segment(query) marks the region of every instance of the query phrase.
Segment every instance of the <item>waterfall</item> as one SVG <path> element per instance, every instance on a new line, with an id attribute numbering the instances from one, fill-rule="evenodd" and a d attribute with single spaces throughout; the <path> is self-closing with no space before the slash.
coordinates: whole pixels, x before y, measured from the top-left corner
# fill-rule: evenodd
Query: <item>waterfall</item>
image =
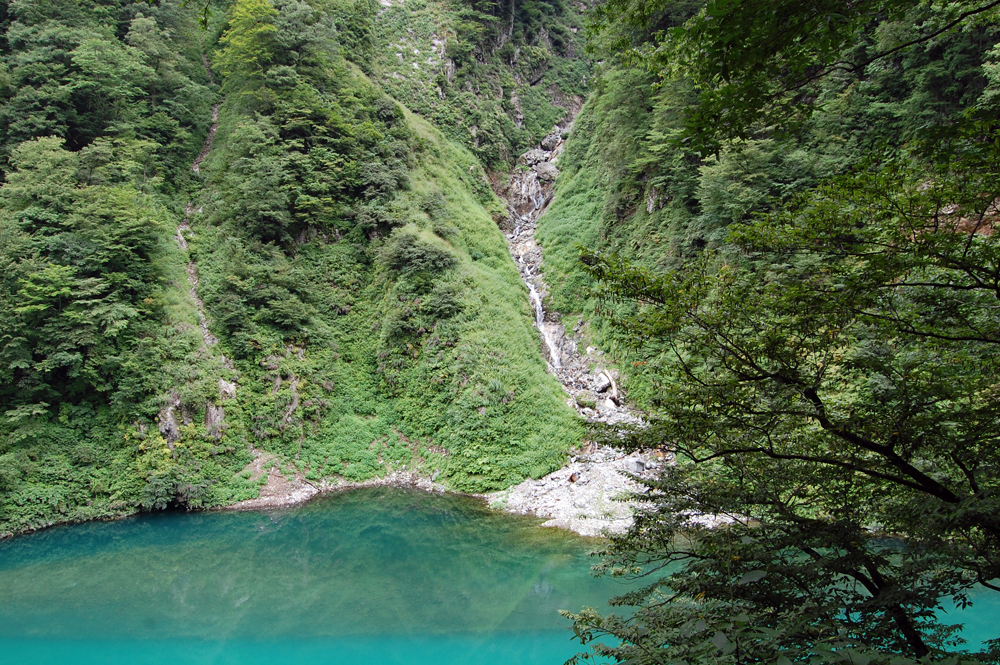
<path id="1" fill-rule="evenodd" d="M 570 399 L 569 403 L 588 421 L 641 423 L 641 419 L 624 404 L 615 381 L 617 374 L 614 369 L 607 367 L 601 351 L 589 346 L 581 354 L 577 345 L 586 337 L 580 330 L 566 331 L 557 313 L 546 311 L 546 300 L 549 290 L 542 273 L 543 253 L 535 240 L 536 223 L 552 199 L 554 183 L 559 174 L 555 164 L 563 148 L 562 135 L 570 126 L 556 126 L 554 132 L 545 137 L 539 145 L 520 156 L 507 184 L 498 194 L 507 201 L 509 216 L 505 231 L 510 253 L 528 290 L 529 301 L 550 373 L 559 380 Z"/>

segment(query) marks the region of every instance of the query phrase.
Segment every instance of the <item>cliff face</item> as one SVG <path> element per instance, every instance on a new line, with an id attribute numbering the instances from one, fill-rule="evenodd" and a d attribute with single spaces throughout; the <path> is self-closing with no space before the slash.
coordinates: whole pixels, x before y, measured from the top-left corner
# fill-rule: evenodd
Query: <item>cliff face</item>
<path id="1" fill-rule="evenodd" d="M 517 156 L 567 122 L 582 104 L 589 69 L 580 56 L 577 11 L 556 2 L 482 7 L 441 2 L 317 3 L 244 0 L 212 8 L 207 30 L 180 3 L 136 4 L 82 14 L 73 3 L 22 3 L 3 14 L 4 155 L 12 155 L 0 198 L 5 277 L 0 308 L 4 363 L 0 404 L 8 417 L 0 426 L 0 533 L 174 505 L 198 508 L 252 499 L 271 472 L 317 486 L 363 481 L 403 469 L 466 492 L 496 489 L 553 471 L 582 436 L 582 428 L 547 366 L 532 307 L 501 230 L 511 225 L 507 203 L 496 196 Z M 39 79 L 38 61 L 56 73 Z M 49 121 L 28 125 L 22 119 L 47 115 Z"/>

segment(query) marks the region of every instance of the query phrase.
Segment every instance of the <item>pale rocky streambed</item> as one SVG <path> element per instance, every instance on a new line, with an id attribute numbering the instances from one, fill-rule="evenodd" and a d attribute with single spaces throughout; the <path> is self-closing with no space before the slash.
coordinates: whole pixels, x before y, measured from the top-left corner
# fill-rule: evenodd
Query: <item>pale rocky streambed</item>
<path id="1" fill-rule="evenodd" d="M 557 314 L 547 311 L 545 304 L 548 288 L 542 277 L 543 253 L 535 239 L 536 224 L 552 199 L 554 183 L 559 174 L 557 162 L 564 145 L 563 135 L 570 129 L 571 120 L 565 125 L 557 125 L 539 146 L 522 154 L 505 190 L 499 193 L 507 200 L 510 216 L 505 232 L 511 255 L 527 287 L 549 372 L 559 380 L 567 396 L 567 403 L 590 423 L 641 425 L 642 419 L 627 406 L 618 385 L 618 371 L 604 362 L 604 353 L 591 346 L 584 347 L 582 325 L 568 332 Z M 613 449 L 588 444 L 578 456 L 573 456 L 565 467 L 538 480 L 530 479 L 509 489 L 485 495 L 492 506 L 511 512 L 548 518 L 544 525 L 568 529 L 587 536 L 624 532 L 631 524 L 635 503 L 620 500 L 643 489 L 633 478 L 654 473 L 661 460 L 635 453 L 628 455 Z"/>

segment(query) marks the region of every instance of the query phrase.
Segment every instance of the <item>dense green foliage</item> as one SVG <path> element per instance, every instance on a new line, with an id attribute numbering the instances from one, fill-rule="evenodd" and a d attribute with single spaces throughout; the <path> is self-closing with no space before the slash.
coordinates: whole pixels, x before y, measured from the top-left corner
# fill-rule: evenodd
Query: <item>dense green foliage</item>
<path id="1" fill-rule="evenodd" d="M 649 623 L 665 631 L 655 639 L 675 646 L 684 633 L 695 651 L 705 648 L 693 635 L 719 629 L 740 643 L 745 658 L 801 657 L 820 642 L 920 657 L 951 646 L 952 629 L 938 625 L 933 609 L 947 596 L 960 602 L 973 583 L 989 583 L 1000 575 L 997 487 L 996 321 L 991 310 L 996 297 L 996 241 L 979 231 L 992 224 L 997 154 L 993 143 L 980 150 L 975 141 L 961 158 L 934 167 L 920 163 L 883 163 L 819 189 L 790 210 L 735 233 L 738 252 L 709 255 L 661 278 L 593 256 L 594 270 L 615 292 L 649 304 L 621 323 L 660 366 L 655 423 L 634 440 L 670 451 L 679 462 L 652 485 L 660 497 L 656 512 L 644 518 L 633 537 L 616 542 L 617 565 L 699 559 L 664 582 L 685 598 L 705 598 L 703 629 L 688 634 L 689 606 L 648 613 Z M 673 548 L 661 545 L 691 531 L 692 513 L 722 514 L 735 520 L 724 529 L 706 532 Z M 733 627 L 731 617 L 742 612 L 748 618 Z"/>
<path id="2" fill-rule="evenodd" d="M 962 27 L 894 52 L 893 47 L 937 24 L 912 3 L 879 3 L 879 15 L 830 16 L 829 29 L 794 38 L 797 22 L 773 8 L 791 3 L 712 3 L 691 18 L 665 15 L 656 3 L 608 3 L 599 15 L 608 44 L 637 46 L 627 57 L 604 68 L 560 163 L 565 178 L 540 226 L 555 307 L 602 314 L 601 337 L 635 365 L 629 386 L 649 409 L 650 427 L 628 434 L 628 446 L 667 454 L 675 463 L 649 483 L 651 504 L 628 534 L 613 539 L 602 564 L 610 573 L 648 575 L 649 587 L 618 600 L 638 608 L 631 617 L 603 617 L 589 610 L 575 616 L 584 642 L 610 635 L 621 643 L 595 648 L 624 662 L 898 662 L 946 657 L 965 648 L 938 608 L 964 603 L 975 584 L 995 587 L 998 570 L 996 391 L 995 241 L 997 150 L 994 99 L 996 18 L 983 11 Z M 806 69 L 815 75 L 807 104 L 791 110 L 778 91 Z M 832 57 L 856 63 L 866 52 L 893 52 L 858 69 L 820 67 Z M 738 49 L 744 39 L 774 33 L 759 51 Z M 739 94 L 748 81 L 767 81 L 761 97 Z M 666 51 L 678 57 L 669 73 L 655 66 Z M 963 6 L 942 4 L 930 7 L 946 19 Z M 636 13 L 617 25 L 608 19 L 623 11 Z M 698 46 L 703 62 L 680 57 Z M 577 242 L 587 242 L 581 271 Z M 722 116 L 714 102 L 727 98 Z"/>
<path id="3" fill-rule="evenodd" d="M 476 158 L 409 113 L 359 70 L 373 71 L 376 7 L 371 4 L 244 1 L 212 9 L 206 31 L 198 27 L 196 9 L 167 4 L 10 3 L 4 13 L 2 130 L 5 183 L 0 191 L 0 259 L 4 266 L 0 313 L 0 406 L 0 534 L 46 524 L 179 505 L 189 508 L 224 504 L 254 496 L 262 480 L 243 468 L 259 453 L 271 453 L 287 473 L 300 472 L 314 484 L 367 479 L 405 466 L 466 491 L 494 488 L 554 469 L 581 433 L 554 380 L 546 375 L 527 300 L 493 217 L 503 213 Z M 190 168 L 205 138 L 215 94 L 221 92 L 218 131 L 196 174 Z"/>
<path id="4" fill-rule="evenodd" d="M 827 78 L 866 78 L 872 65 L 877 69 L 892 58 L 905 57 L 910 47 L 938 43 L 957 27 L 992 23 L 999 3 L 992 0 L 973 2 L 918 2 L 914 0 L 868 0 L 846 3 L 836 0 L 768 0 L 761 2 L 737 2 L 718 0 L 697 3 L 662 0 L 609 0 L 595 9 L 590 26 L 605 47 L 630 64 L 639 64 L 661 77 L 681 76 L 697 85 L 697 99 L 683 110 L 685 143 L 704 155 L 718 151 L 724 141 L 749 138 L 762 126 L 780 127 L 807 116 L 816 105 Z"/>
<path id="5" fill-rule="evenodd" d="M 168 195 L 185 187 L 187 165 L 202 139 L 200 128 L 211 98 L 196 42 L 180 35 L 197 35 L 193 21 L 177 6 L 23 2 L 8 5 L 4 54 L 3 144 L 5 183 L 0 191 L 0 258 L 5 268 L 0 313 L 0 396 L 4 414 L 0 434 L 0 531 L 20 530 L 55 521 L 83 519 L 161 506 L 177 497 L 192 506 L 223 502 L 254 492 L 234 475 L 250 458 L 193 427 L 172 451 L 156 433 L 155 419 L 169 390 L 181 382 L 218 382 L 218 375 L 204 376 L 212 360 L 201 353 L 195 313 L 182 287 L 184 271 L 169 238 L 176 223 L 176 207 Z"/>
<path id="6" fill-rule="evenodd" d="M 374 71 L 388 92 L 440 128 L 450 138 L 468 147 L 489 170 L 505 170 L 520 155 L 552 131 L 553 125 L 579 109 L 588 88 L 589 65 L 583 57 L 581 17 L 565 0 L 524 0 L 492 3 L 463 0 L 421 0 L 391 5 L 376 20 L 378 38 Z"/>
<path id="7" fill-rule="evenodd" d="M 54 2 L 5 2 L 0 83 L 0 173 L 8 170 L 7 159 L 19 143 L 36 137 L 57 136 L 64 138 L 68 150 L 78 151 L 104 135 L 155 143 L 156 150 L 150 150 L 144 175 L 148 178 L 159 170 L 176 177 L 200 144 L 211 95 L 201 63 L 197 38 L 189 33 L 196 29 L 188 13 L 175 4 L 153 6 L 142 3 L 117 4 L 62 0 Z"/>
<path id="8" fill-rule="evenodd" d="M 750 220 L 756 214 L 776 209 L 796 194 L 862 161 L 874 150 L 901 145 L 927 126 L 946 122 L 989 98 L 985 73 L 997 32 L 986 24 L 898 53 L 889 61 L 870 66 L 862 77 L 833 76 L 820 80 L 813 113 L 796 132 L 775 133 L 770 126 L 760 127 L 749 138 L 729 141 L 715 154 L 703 158 L 683 140 L 690 130 L 687 111 L 697 103 L 699 93 L 691 80 L 680 76 L 663 81 L 645 69 L 620 65 L 608 54 L 558 165 L 562 173 L 553 203 L 541 219 L 537 236 L 544 249 L 552 310 L 592 315 L 597 304 L 588 294 L 593 282 L 580 268 L 578 246 L 610 250 L 653 270 L 670 268 L 706 248 L 723 246 L 729 225 Z M 908 29 L 906 21 L 887 22 L 871 35 L 872 48 L 882 48 Z M 640 366 L 633 370 L 632 394 L 640 399 L 651 393 Z M 686 15 L 661 18 L 662 26 L 678 25 Z M 624 348 L 618 350 L 626 361 L 643 362 Z M 599 342 L 614 346 L 614 341 L 596 331 Z"/>

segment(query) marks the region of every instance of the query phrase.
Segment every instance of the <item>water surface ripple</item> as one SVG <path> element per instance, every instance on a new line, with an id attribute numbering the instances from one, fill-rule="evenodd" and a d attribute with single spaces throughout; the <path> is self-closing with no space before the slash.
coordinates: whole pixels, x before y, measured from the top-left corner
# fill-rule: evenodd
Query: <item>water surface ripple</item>
<path id="1" fill-rule="evenodd" d="M 590 576 L 592 543 L 562 531 L 537 528 L 538 520 L 491 512 L 477 500 L 394 489 L 370 489 L 324 497 L 297 508 L 271 512 L 160 514 L 119 521 L 60 527 L 0 543 L 0 663 L 227 663 L 335 663 L 490 664 L 560 663 L 580 649 L 557 610 L 599 605 L 625 589 L 618 581 Z"/>

